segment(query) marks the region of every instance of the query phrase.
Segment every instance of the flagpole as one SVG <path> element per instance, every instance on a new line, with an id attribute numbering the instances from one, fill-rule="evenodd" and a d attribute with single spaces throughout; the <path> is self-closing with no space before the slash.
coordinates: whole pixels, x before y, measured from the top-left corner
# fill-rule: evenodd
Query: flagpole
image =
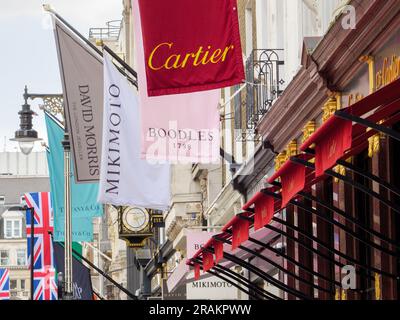
<path id="1" fill-rule="evenodd" d="M 30 212 L 30 217 L 31 231 L 30 235 L 31 237 L 30 241 L 31 246 L 30 251 L 30 264 L 31 268 L 30 272 L 31 278 L 31 300 L 34 300 L 34 208 L 32 207 L 29 208 Z"/>
<path id="2" fill-rule="evenodd" d="M 48 4 L 44 4 L 43 6 L 44 10 L 52 14 L 65 25 L 76 35 L 92 49 L 102 57 L 103 56 L 103 52 L 71 25 L 61 16 L 49 5 Z M 137 80 L 137 72 L 122 59 L 109 48 L 107 46 L 106 50 L 112 55 L 114 59 L 118 61 L 134 78 L 133 80 Z M 118 68 L 120 72 L 126 76 L 128 75 L 122 69 Z M 137 86 L 137 83 L 134 84 Z"/>
<path id="3" fill-rule="evenodd" d="M 66 124 L 65 125 L 65 130 L 64 139 L 62 143 L 64 150 L 64 197 L 65 221 L 64 238 L 65 246 L 64 250 L 65 262 L 64 274 L 65 284 L 65 290 L 63 298 L 65 300 L 71 300 L 73 299 L 72 258 L 72 217 L 71 212 L 70 177 L 70 149 L 69 136 Z"/>

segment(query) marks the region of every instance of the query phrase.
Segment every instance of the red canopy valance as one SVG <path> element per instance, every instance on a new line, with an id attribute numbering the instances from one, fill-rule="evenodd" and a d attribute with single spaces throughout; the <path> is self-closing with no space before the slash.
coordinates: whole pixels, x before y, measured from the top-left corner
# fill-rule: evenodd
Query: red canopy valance
<path id="1" fill-rule="evenodd" d="M 257 192 L 242 208 L 244 210 L 248 210 L 252 206 L 254 206 L 254 230 L 256 231 L 266 225 L 270 222 L 273 216 L 275 209 L 275 199 L 272 197 L 265 194 L 261 192 Z"/>
<path id="2" fill-rule="evenodd" d="M 268 179 L 268 183 L 272 183 L 279 177 L 281 178 L 282 190 L 282 202 L 281 207 L 284 208 L 291 199 L 296 196 L 297 193 L 304 189 L 305 185 L 306 173 L 306 167 L 302 165 L 292 162 L 289 158 L 282 166 L 273 176 Z M 305 159 L 308 157 L 304 155 L 297 156 Z"/>
<path id="3" fill-rule="evenodd" d="M 344 157 L 347 151 L 361 142 L 358 137 L 366 132 L 366 127 L 357 124 L 353 126 L 351 121 L 342 119 L 333 115 L 313 134 L 306 140 L 300 148 L 301 151 L 305 151 L 315 143 L 315 163 L 316 169 L 315 171 L 316 177 L 322 176 L 326 170 L 334 166 L 338 160 Z M 359 117 L 363 115 L 368 115 L 367 119 L 376 123 L 390 116 L 400 109 L 400 79 L 399 79 L 361 100 L 349 107 L 341 110 L 342 111 Z M 378 109 L 374 113 L 370 114 L 374 109 Z M 374 131 L 368 134 L 373 135 Z"/>
<path id="4" fill-rule="evenodd" d="M 353 125 L 352 121 L 346 120 L 333 115 L 312 135 L 306 140 L 300 148 L 301 151 L 305 151 L 315 144 L 315 164 L 316 174 L 302 165 L 288 160 L 267 182 L 272 183 L 280 176 L 282 187 L 282 196 L 281 207 L 284 208 L 290 200 L 303 190 L 323 179 L 324 171 L 334 166 L 339 159 L 345 159 L 360 152 L 367 147 L 369 137 L 377 132 L 373 130 L 367 130 L 365 126 L 358 124 Z M 400 120 L 400 79 L 386 86 L 349 107 L 340 110 L 359 117 L 366 115 L 366 119 L 375 123 L 382 121 L 383 126 L 389 127 Z M 280 201 L 259 191 L 241 208 L 246 211 L 253 207 L 254 215 L 254 226 L 255 230 L 269 223 L 273 217 L 275 206 L 279 206 Z M 192 260 L 202 255 L 203 261 L 203 270 L 208 270 L 223 259 L 223 243 L 212 238 L 186 263 L 194 265 L 195 276 L 198 280 L 200 272 L 200 265 Z M 223 228 L 220 237 L 225 239 L 232 238 L 232 251 L 249 238 L 250 221 L 234 216 Z M 302 154 L 295 157 L 309 161 L 313 156 L 309 154 Z M 204 250 L 204 248 L 214 248 L 214 255 Z M 278 189 L 274 187 L 270 190 L 275 193 Z"/>

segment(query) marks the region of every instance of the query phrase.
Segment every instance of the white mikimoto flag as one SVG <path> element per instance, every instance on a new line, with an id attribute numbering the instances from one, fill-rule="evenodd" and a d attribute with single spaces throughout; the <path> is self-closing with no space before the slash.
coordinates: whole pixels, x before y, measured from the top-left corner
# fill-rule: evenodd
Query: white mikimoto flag
<path id="1" fill-rule="evenodd" d="M 140 158 L 141 129 L 139 101 L 134 88 L 121 74 L 112 62 L 110 57 L 105 51 L 104 56 L 104 105 L 102 151 L 98 202 L 119 205 L 137 206 L 152 209 L 164 210 L 168 209 L 170 202 L 170 185 L 171 175 L 169 163 L 152 163 Z"/>

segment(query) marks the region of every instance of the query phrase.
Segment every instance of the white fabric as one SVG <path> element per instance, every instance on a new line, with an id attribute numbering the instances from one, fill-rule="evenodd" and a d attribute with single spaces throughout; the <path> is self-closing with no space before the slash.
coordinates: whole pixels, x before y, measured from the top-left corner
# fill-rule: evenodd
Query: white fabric
<path id="1" fill-rule="evenodd" d="M 152 209 L 167 210 L 170 203 L 170 163 L 151 163 L 140 158 L 140 115 L 137 95 L 130 83 L 121 75 L 111 60 L 110 56 L 105 51 L 104 56 L 104 106 L 102 152 L 98 201 L 102 203 L 137 206 Z"/>

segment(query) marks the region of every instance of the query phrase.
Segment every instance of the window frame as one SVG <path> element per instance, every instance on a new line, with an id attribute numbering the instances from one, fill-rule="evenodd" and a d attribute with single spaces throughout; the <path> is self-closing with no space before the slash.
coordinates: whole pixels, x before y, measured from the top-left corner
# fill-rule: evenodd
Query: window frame
<path id="1" fill-rule="evenodd" d="M 20 279 L 20 289 L 22 290 L 26 290 L 26 280 L 24 279 Z"/>
<path id="2" fill-rule="evenodd" d="M 22 219 L 20 218 L 4 218 L 4 238 L 7 239 L 13 239 L 22 238 Z M 8 223 L 11 223 L 11 236 L 7 233 Z M 16 229 L 16 225 L 18 225 L 18 229 Z M 18 230 L 17 231 L 17 232 L 14 231 Z"/>
<path id="3" fill-rule="evenodd" d="M 10 264 L 10 251 L 7 249 L 0 249 L 0 266 L 9 266 Z M 2 257 L 2 253 L 4 253 L 4 251 L 7 255 L 7 257 L 5 258 Z M 3 259 L 7 259 L 7 263 L 5 265 L 2 261 Z"/>
<path id="4" fill-rule="evenodd" d="M 10 279 L 10 290 L 18 290 L 18 283 L 17 279 Z M 12 283 L 15 283 L 15 287 L 12 286 Z"/>
<path id="5" fill-rule="evenodd" d="M 17 249 L 16 252 L 16 259 L 17 257 L 16 262 L 17 266 L 27 266 L 27 253 L 26 249 Z M 18 255 L 20 254 L 23 253 L 23 258 L 24 263 L 22 264 L 19 263 L 19 259 L 22 258 Z"/>

